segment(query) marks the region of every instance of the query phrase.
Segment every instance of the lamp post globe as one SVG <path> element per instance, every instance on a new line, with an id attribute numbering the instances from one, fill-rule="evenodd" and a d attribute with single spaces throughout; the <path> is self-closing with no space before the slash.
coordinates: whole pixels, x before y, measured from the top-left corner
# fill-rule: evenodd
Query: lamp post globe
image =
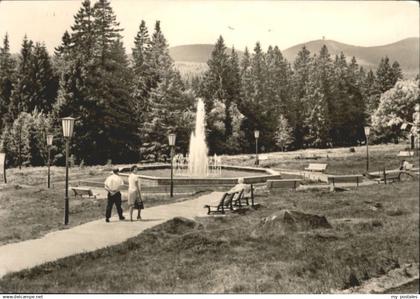
<path id="1" fill-rule="evenodd" d="M 48 172 L 47 187 L 50 188 L 50 170 L 51 160 L 50 156 L 51 148 L 53 141 L 53 137 L 55 137 L 51 134 L 48 134 L 46 139 L 47 139 L 48 157 L 48 162 L 47 160 L 48 166 Z"/>
<path id="2" fill-rule="evenodd" d="M 66 171 L 65 192 L 65 197 L 64 218 L 64 224 L 68 226 L 69 218 L 69 208 L 68 187 L 69 176 L 68 173 L 69 149 L 69 141 L 73 134 L 73 130 L 74 126 L 75 118 L 69 117 L 64 117 L 66 118 L 62 118 L 62 123 L 63 135 L 65 139 L 66 143 L 65 145 L 66 151 L 66 158 L 65 162 L 66 166 Z"/>
<path id="3" fill-rule="evenodd" d="M 371 130 L 370 126 L 366 126 L 364 127 L 364 131 L 366 138 L 366 170 L 368 173 L 369 169 L 369 151 L 368 146 L 369 142 L 370 128 Z"/>
<path id="4" fill-rule="evenodd" d="M 171 178 L 170 193 L 170 197 L 173 197 L 173 165 L 174 149 L 176 138 L 176 134 L 172 133 L 171 132 L 168 136 L 168 140 L 170 148 L 170 152 L 171 168 Z"/>
<path id="5" fill-rule="evenodd" d="M 256 156 L 255 165 L 259 165 L 258 150 L 258 139 L 260 135 L 260 131 L 258 130 L 254 130 L 254 135 L 256 142 L 255 141 L 256 147 Z"/>

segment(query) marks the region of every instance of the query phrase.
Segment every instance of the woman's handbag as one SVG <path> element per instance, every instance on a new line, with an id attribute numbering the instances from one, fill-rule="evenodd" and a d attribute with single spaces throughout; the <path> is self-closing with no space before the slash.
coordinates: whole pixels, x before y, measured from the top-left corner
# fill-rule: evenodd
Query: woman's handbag
<path id="1" fill-rule="evenodd" d="M 137 197 L 134 203 L 134 209 L 144 209 L 144 206 L 143 201 L 142 201 L 140 192 L 138 192 L 138 199 Z"/>

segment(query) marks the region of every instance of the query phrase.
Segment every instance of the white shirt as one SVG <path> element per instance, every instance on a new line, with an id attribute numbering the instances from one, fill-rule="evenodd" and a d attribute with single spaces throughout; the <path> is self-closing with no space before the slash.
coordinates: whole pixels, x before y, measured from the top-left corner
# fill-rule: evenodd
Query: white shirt
<path id="1" fill-rule="evenodd" d="M 408 161 L 404 161 L 403 166 L 402 164 L 403 170 L 411 170 L 412 166 Z"/>
<path id="2" fill-rule="evenodd" d="M 239 192 L 246 188 L 247 185 L 242 183 L 239 183 L 236 185 L 227 192 L 229 194 L 236 193 L 234 192 Z"/>
<path id="3" fill-rule="evenodd" d="M 138 176 L 133 173 L 131 173 L 128 177 L 128 183 L 129 187 L 128 188 L 129 192 L 132 191 L 137 191 L 137 186 Z"/>
<path id="4" fill-rule="evenodd" d="M 122 179 L 122 178 L 115 174 L 113 174 L 107 178 L 104 183 L 105 187 L 106 188 L 112 191 L 112 193 L 115 193 L 119 191 L 121 186 L 125 185 Z"/>

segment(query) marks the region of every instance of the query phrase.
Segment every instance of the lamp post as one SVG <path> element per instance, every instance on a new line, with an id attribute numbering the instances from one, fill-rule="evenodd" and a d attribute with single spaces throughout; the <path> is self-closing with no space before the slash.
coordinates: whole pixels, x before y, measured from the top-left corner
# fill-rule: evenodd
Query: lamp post
<path id="1" fill-rule="evenodd" d="M 258 152 L 258 140 L 260 133 L 260 131 L 258 130 L 254 130 L 254 136 L 256 141 L 255 145 L 256 143 L 256 156 L 255 165 L 259 165 Z"/>
<path id="2" fill-rule="evenodd" d="M 173 197 L 173 164 L 174 148 L 176 139 L 176 135 L 173 133 L 172 133 L 168 135 L 168 138 L 169 144 L 171 148 L 170 157 L 171 155 L 171 178 L 170 193 L 170 197 Z"/>
<path id="3" fill-rule="evenodd" d="M 66 147 L 65 145 L 66 153 L 66 158 L 65 162 L 66 166 L 66 171 L 65 192 L 65 199 L 64 224 L 68 226 L 69 218 L 69 208 L 68 187 L 68 171 L 69 149 L 69 141 L 73 134 L 74 123 L 75 119 L 71 117 L 62 118 L 63 135 L 66 141 Z"/>
<path id="4" fill-rule="evenodd" d="M 53 136 L 52 134 L 48 134 L 47 137 L 48 156 L 48 174 L 47 187 L 50 188 L 50 163 L 51 165 L 50 153 L 53 140 Z"/>
<path id="5" fill-rule="evenodd" d="M 417 141 L 417 154 L 419 157 L 420 153 L 420 104 L 416 104 L 415 107 L 415 111 L 413 114 L 413 122 L 416 129 L 416 131 L 417 137 L 416 135 Z"/>
<path id="6" fill-rule="evenodd" d="M 365 134 L 366 138 L 366 170 L 368 173 L 369 169 L 369 152 L 368 147 L 370 131 L 370 127 L 369 126 L 365 126 L 364 129 Z"/>

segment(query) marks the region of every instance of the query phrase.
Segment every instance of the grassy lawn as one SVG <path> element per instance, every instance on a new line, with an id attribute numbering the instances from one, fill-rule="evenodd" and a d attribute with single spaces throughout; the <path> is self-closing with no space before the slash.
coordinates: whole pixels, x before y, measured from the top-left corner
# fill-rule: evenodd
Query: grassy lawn
<path id="1" fill-rule="evenodd" d="M 63 225 L 64 213 L 64 186 L 48 189 L 45 187 L 39 186 L 19 187 L 19 185 L 11 185 L 1 190 L 0 195 L 0 246 L 9 243 L 38 238 L 52 231 L 64 229 L 82 224 L 91 221 L 104 218 L 106 206 L 106 198 L 100 198 L 96 199 L 85 197 L 82 199 L 79 197 L 75 198 L 70 190 L 69 195 L 70 211 L 69 209 L 70 222 L 68 226 Z M 191 196 L 179 196 L 175 195 L 173 199 L 164 198 L 156 199 L 149 197 L 144 200 L 146 208 L 149 207 L 192 198 Z M 123 197 L 123 210 L 127 212 L 127 205 Z M 113 215 L 116 215 L 116 210 L 114 206 Z"/>
<path id="2" fill-rule="evenodd" d="M 22 169 L 16 168 L 7 169 L 7 180 L 9 185 L 27 185 L 31 186 L 40 185 L 47 186 L 47 167 L 22 167 Z M 81 168 L 76 166 L 69 168 L 69 175 L 70 179 L 85 179 L 94 177 L 98 176 L 102 176 L 106 175 L 110 171 L 109 167 L 103 166 L 95 166 L 83 167 Z M 65 179 L 65 167 L 60 167 L 52 166 L 50 170 L 51 176 L 51 181 L 52 185 L 59 185 L 63 183 Z"/>
<path id="3" fill-rule="evenodd" d="M 310 163 L 324 163 L 328 164 L 327 173 L 334 174 L 360 174 L 366 171 L 366 146 L 354 147 L 355 152 L 350 152 L 349 148 L 327 149 L 322 150 L 312 149 L 289 152 L 283 152 L 264 154 L 269 159 L 260 161 L 260 166 L 280 169 L 288 169 L 303 170 Z M 398 153 L 406 148 L 407 144 L 378 145 L 369 146 L 369 171 L 376 171 L 386 169 L 394 169 L 400 166 L 400 162 L 403 158 L 397 157 Z M 251 166 L 255 163 L 255 155 L 240 155 L 238 156 L 222 156 L 223 163 L 230 164 L 235 164 Z M 418 157 L 409 157 L 404 159 L 418 166 Z"/>
<path id="4" fill-rule="evenodd" d="M 419 261 L 419 181 L 406 181 L 401 183 L 368 186 L 341 193 L 319 191 L 303 192 L 285 191 L 277 194 L 257 196 L 256 200 L 263 205 L 260 209 L 250 211 L 242 215 L 236 214 L 199 218 L 193 222 L 174 219 L 155 227 L 119 245 L 66 258 L 6 276 L 0 281 L 0 292 L 22 292 L 72 292 L 197 293 L 329 293 L 333 289 L 347 288 L 369 278 L 381 275 L 400 265 Z M 307 229 L 297 230 L 281 221 L 276 221 L 286 209 L 321 215 L 325 215 L 332 227 L 328 229 Z"/>

